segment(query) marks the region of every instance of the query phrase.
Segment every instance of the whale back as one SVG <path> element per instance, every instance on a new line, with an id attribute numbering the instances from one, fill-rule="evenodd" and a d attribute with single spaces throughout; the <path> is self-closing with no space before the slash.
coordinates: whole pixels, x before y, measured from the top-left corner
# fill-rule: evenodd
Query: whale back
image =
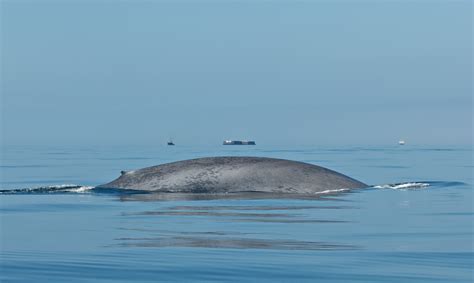
<path id="1" fill-rule="evenodd" d="M 246 192 L 297 193 L 308 194 L 331 190 L 350 189 L 367 187 L 367 185 L 337 172 L 318 166 L 306 163 L 281 159 L 257 157 L 210 157 L 174 162 L 122 173 L 120 177 L 109 183 L 98 186 L 100 188 L 107 188 L 162 192 L 191 193 L 223 193 Z"/>

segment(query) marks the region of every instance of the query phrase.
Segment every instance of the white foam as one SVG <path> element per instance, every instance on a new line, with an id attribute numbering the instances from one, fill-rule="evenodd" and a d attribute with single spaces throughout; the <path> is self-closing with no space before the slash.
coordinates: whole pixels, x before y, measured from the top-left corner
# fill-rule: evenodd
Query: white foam
<path id="1" fill-rule="evenodd" d="M 373 186 L 373 188 L 380 189 L 399 189 L 403 190 L 410 189 L 419 189 L 426 188 L 430 186 L 431 185 L 427 183 L 415 182 L 409 182 L 405 183 L 393 184 L 389 184 Z"/>
<path id="2" fill-rule="evenodd" d="M 66 192 L 82 193 L 86 193 L 88 191 L 93 189 L 95 187 L 91 186 L 82 186 L 78 188 L 74 188 L 63 190 Z"/>
<path id="3" fill-rule="evenodd" d="M 335 189 L 333 190 L 328 190 L 317 192 L 314 193 L 316 194 L 327 194 L 339 192 L 349 191 L 349 189 Z"/>
<path id="4" fill-rule="evenodd" d="M 59 185 L 52 185 L 44 187 L 45 188 L 55 189 L 59 189 L 73 187 L 78 187 L 78 185 L 74 184 L 63 184 Z M 30 187 L 32 188 L 28 188 L 31 189 L 35 189 L 34 187 Z M 41 188 L 43 187 L 39 187 L 37 188 Z"/>
<path id="5" fill-rule="evenodd" d="M 30 193 L 42 193 L 40 194 L 49 193 L 62 193 L 60 192 L 85 193 L 95 188 L 91 186 L 83 186 L 72 184 L 62 184 L 60 185 L 54 185 L 38 187 L 32 187 L 16 189 L 0 189 L 0 194 L 12 194 L 19 193 L 17 194 Z"/>

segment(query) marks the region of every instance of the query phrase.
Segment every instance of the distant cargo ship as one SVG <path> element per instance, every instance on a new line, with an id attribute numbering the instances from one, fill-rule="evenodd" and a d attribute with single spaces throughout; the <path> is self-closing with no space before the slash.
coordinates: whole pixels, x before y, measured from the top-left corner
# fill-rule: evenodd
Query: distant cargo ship
<path id="1" fill-rule="evenodd" d="M 223 143 L 223 145 L 256 145 L 255 141 L 248 141 L 232 140 L 225 140 Z"/>

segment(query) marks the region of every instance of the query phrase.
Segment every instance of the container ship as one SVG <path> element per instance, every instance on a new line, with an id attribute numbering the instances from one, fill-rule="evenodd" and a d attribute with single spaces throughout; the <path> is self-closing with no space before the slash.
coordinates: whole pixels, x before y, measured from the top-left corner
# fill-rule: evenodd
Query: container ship
<path id="1" fill-rule="evenodd" d="M 223 143 L 223 145 L 256 145 L 255 141 L 251 141 L 237 140 L 225 140 Z"/>

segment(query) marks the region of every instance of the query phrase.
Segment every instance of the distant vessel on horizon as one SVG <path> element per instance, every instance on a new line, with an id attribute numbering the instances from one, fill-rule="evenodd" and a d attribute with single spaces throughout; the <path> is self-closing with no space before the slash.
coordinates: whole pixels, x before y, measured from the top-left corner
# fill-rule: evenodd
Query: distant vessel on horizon
<path id="1" fill-rule="evenodd" d="M 223 143 L 223 145 L 256 145 L 255 141 L 238 140 L 225 140 Z"/>
<path id="2" fill-rule="evenodd" d="M 403 140 L 399 140 L 398 144 L 401 145 L 405 145 L 405 141 Z"/>
<path id="3" fill-rule="evenodd" d="M 175 145 L 172 140 L 171 138 L 167 143 L 168 146 L 174 146 Z"/>

